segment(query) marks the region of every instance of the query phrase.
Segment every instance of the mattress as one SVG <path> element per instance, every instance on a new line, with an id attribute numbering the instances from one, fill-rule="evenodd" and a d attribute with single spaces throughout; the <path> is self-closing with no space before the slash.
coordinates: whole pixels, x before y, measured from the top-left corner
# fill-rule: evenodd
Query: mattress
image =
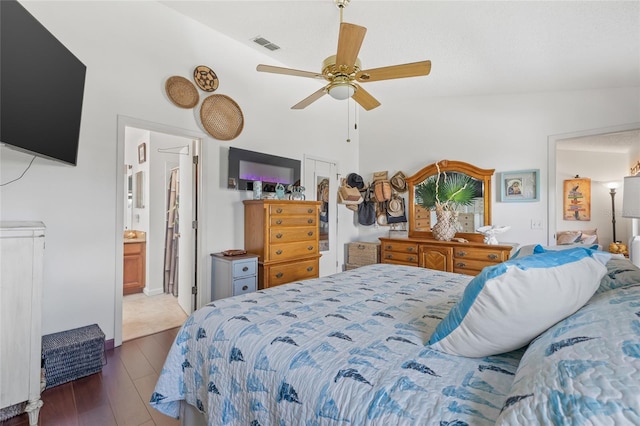
<path id="1" fill-rule="evenodd" d="M 505 402 L 523 350 L 482 358 L 463 358 L 434 351 L 425 345 L 436 326 L 456 302 L 472 277 L 400 265 L 375 264 L 321 278 L 296 282 L 248 294 L 215 301 L 192 314 L 180 330 L 171 348 L 151 399 L 154 408 L 172 417 L 178 417 L 180 401 L 185 401 L 201 411 L 210 425 L 388 424 L 493 425 Z"/>

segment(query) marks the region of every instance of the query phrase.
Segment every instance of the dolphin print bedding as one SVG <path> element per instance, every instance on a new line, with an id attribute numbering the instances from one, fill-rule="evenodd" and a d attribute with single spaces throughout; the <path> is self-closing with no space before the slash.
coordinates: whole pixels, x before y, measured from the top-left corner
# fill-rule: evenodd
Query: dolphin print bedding
<path id="1" fill-rule="evenodd" d="M 436 326 L 458 300 L 467 283 L 474 277 L 406 266 L 375 264 L 321 278 L 292 283 L 240 296 L 215 301 L 193 313 L 181 328 L 169 353 L 151 399 L 154 408 L 172 417 L 178 417 L 182 400 L 200 410 L 209 425 L 309 425 L 332 424 L 405 425 L 432 424 L 445 426 L 490 425 L 495 423 L 508 396 L 523 350 L 481 358 L 465 358 L 437 352 L 425 345 Z"/>

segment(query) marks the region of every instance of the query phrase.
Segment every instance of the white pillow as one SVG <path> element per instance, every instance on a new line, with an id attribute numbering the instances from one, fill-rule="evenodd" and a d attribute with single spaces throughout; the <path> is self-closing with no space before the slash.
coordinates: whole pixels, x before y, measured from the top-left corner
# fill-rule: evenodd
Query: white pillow
<path id="1" fill-rule="evenodd" d="M 607 253 L 594 251 L 586 248 L 575 248 L 567 250 L 550 251 L 510 260 L 485 269 L 468 284 L 461 299 L 438 325 L 428 342 L 432 348 L 449 354 L 470 357 L 481 357 L 508 352 L 524 346 L 546 329 L 578 310 L 588 301 L 598 288 L 601 279 L 607 271 L 605 265 L 611 256 Z"/>

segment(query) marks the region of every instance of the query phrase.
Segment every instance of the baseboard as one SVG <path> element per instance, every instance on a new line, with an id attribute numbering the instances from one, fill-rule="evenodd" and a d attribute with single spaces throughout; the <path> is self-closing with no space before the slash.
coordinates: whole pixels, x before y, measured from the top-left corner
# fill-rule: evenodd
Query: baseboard
<path id="1" fill-rule="evenodd" d="M 164 293 L 163 289 L 156 289 L 150 290 L 146 288 L 145 287 L 143 291 L 145 295 L 150 296 L 154 296 L 159 295 Z"/>

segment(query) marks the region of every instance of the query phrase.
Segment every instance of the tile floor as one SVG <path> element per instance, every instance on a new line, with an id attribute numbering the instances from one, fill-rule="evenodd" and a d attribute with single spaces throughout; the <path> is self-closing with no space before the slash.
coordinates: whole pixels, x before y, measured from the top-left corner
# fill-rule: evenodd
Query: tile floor
<path id="1" fill-rule="evenodd" d="M 183 324 L 187 317 L 186 313 L 179 306 L 176 298 L 169 294 L 164 294 L 153 296 L 148 296 L 142 293 L 123 296 L 123 342 L 140 337 L 156 333 L 177 327 Z"/>

